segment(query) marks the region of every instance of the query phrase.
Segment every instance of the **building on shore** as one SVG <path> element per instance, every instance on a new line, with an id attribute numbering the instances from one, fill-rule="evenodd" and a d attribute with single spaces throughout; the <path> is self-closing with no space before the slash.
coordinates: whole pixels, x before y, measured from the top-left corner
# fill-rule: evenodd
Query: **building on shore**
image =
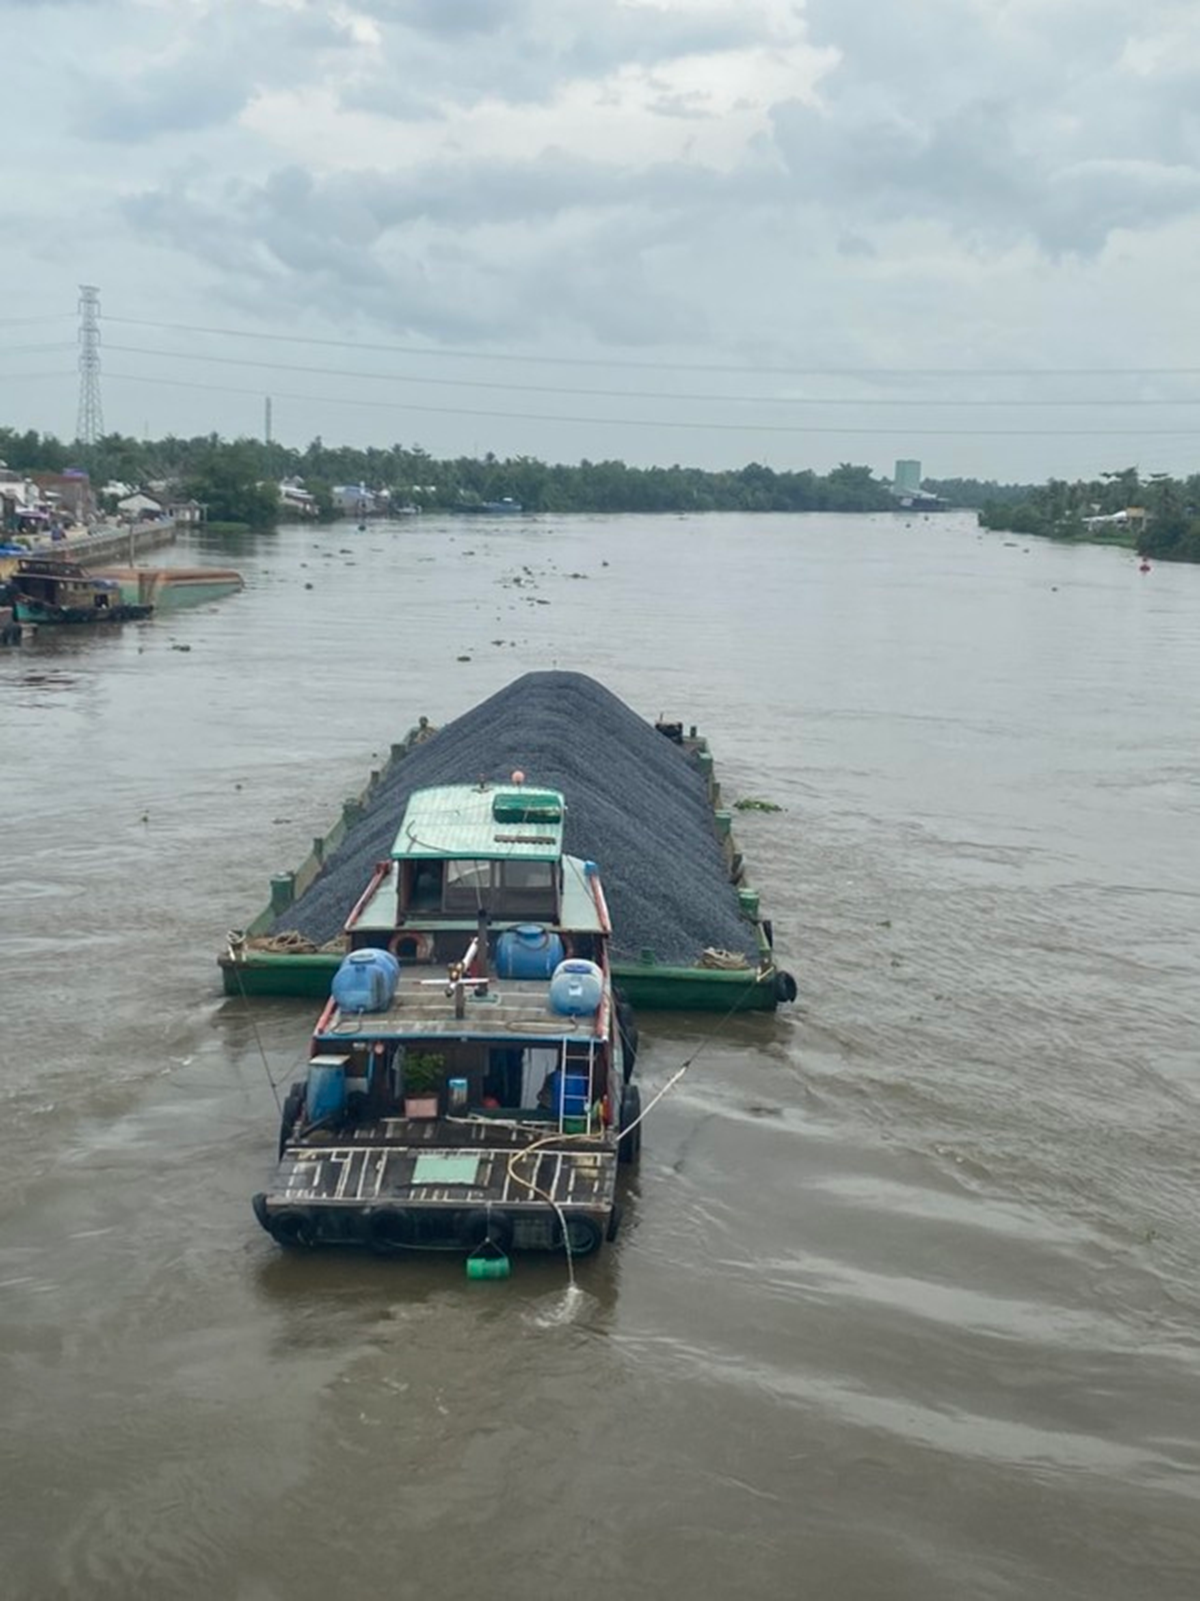
<path id="1" fill-rule="evenodd" d="M 44 503 L 64 521 L 85 525 L 96 515 L 96 503 L 88 474 L 81 469 L 68 468 L 61 472 L 34 472 L 29 475 L 38 489 Z"/>
<path id="2" fill-rule="evenodd" d="M 163 503 L 139 491 L 118 501 L 117 512 L 121 521 L 131 523 L 143 521 L 161 516 L 164 510 Z"/>
<path id="3" fill-rule="evenodd" d="M 361 483 L 357 485 L 334 485 L 331 491 L 331 496 L 335 510 L 343 516 L 353 516 L 364 517 L 376 513 L 378 498 L 376 494 Z"/>
<path id="4" fill-rule="evenodd" d="M 317 518 L 319 512 L 318 502 L 315 495 L 303 487 L 303 481 L 298 478 L 285 478 L 279 482 L 278 493 L 280 512 L 286 517 L 301 519 Z"/>
<path id="5" fill-rule="evenodd" d="M 934 493 L 924 490 L 920 460 L 910 459 L 896 459 L 893 479 L 890 484 L 890 491 L 896 502 L 896 509 L 910 511 L 931 511 L 947 509 L 949 503 Z"/>

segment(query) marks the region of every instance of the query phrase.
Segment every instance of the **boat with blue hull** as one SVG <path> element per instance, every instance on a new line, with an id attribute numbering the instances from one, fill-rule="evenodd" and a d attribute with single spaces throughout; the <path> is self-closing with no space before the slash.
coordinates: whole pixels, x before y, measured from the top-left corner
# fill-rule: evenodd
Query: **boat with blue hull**
<path id="1" fill-rule="evenodd" d="M 354 1246 L 385 1252 L 458 1250 L 479 1270 L 508 1260 L 510 1250 L 565 1250 L 586 1256 L 617 1234 L 617 1165 L 635 1158 L 640 1147 L 640 1099 L 632 1078 L 638 1042 L 632 1014 L 614 992 L 607 954 L 611 927 L 597 865 L 563 854 L 560 792 L 517 784 L 431 787 L 411 795 L 389 860 L 380 863 L 347 924 L 354 947 L 341 961 L 314 1033 L 307 1073 L 291 1089 L 282 1110 L 278 1167 L 268 1188 L 253 1198 L 258 1221 L 283 1247 Z"/>

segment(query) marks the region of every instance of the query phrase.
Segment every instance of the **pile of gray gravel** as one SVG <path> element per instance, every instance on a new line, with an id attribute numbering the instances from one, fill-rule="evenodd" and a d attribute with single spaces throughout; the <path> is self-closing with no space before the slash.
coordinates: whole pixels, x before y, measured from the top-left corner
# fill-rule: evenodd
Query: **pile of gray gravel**
<path id="1" fill-rule="evenodd" d="M 274 932 L 295 929 L 319 945 L 337 936 L 377 862 L 389 856 L 409 795 L 418 788 L 486 780 L 505 782 L 519 768 L 531 786 L 558 788 L 566 799 L 565 850 L 598 863 L 612 921 L 614 954 L 630 959 L 649 949 L 660 963 L 693 965 L 707 946 L 756 955 L 753 927 L 742 915 L 716 837 L 704 779 L 686 754 L 594 680 L 575 672 L 527 673 L 414 748 L 387 773 L 373 795 L 362 822 L 353 829 L 306 893 L 277 922 Z"/>

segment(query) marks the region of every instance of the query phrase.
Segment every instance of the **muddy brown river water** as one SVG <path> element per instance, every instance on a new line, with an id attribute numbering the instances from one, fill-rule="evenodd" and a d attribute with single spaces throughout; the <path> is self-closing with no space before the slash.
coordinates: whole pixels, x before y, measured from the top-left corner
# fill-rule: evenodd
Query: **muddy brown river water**
<path id="1" fill-rule="evenodd" d="M 0 653 L 0 1594 L 11 1601 L 330 1601 L 330 1597 L 530 1597 L 875 1601 L 1195 1601 L 1200 1575 L 1200 569 L 1159 567 L 1142 577 L 1128 553 L 984 536 L 959 516 L 418 521 L 181 544 L 170 560 L 240 565 L 248 581 L 241 597 L 98 637 L 75 634 Z M 591 673 L 641 712 L 697 723 L 711 740 L 727 797 L 764 796 L 785 809 L 740 818 L 740 843 L 802 998 L 772 1018 L 645 1017 L 639 1073 L 651 1092 L 700 1046 L 693 1066 L 651 1118 L 618 1245 L 580 1266 L 574 1295 L 559 1259 L 521 1259 L 508 1282 L 467 1282 L 460 1261 L 281 1255 L 248 1206 L 271 1166 L 278 1119 L 265 1071 L 285 1082 L 304 1058 L 312 1004 L 225 1000 L 214 960 L 225 930 L 262 906 L 270 873 L 294 864 L 420 712 L 447 721 L 526 669 L 557 665 Z"/>

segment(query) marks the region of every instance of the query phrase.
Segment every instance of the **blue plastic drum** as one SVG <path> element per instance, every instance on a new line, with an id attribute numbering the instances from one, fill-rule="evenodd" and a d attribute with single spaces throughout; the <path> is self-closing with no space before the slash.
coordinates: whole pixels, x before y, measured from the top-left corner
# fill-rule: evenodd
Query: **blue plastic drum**
<path id="1" fill-rule="evenodd" d="M 538 924 L 527 924 L 504 930 L 496 940 L 495 962 L 497 977 L 504 979 L 548 979 L 563 959 L 564 950 L 561 938 L 554 930 Z"/>

